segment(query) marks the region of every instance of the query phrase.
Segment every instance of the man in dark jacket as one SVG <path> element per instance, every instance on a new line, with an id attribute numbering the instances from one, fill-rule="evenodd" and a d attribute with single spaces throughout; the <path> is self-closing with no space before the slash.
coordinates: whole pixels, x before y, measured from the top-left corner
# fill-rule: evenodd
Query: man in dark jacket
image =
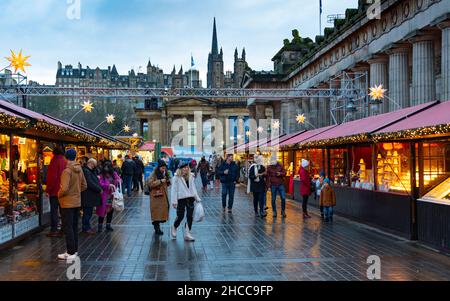
<path id="1" fill-rule="evenodd" d="M 286 175 L 286 171 L 280 163 L 275 158 L 271 158 L 271 165 L 267 169 L 267 173 L 268 185 L 271 190 L 272 201 L 271 199 L 273 214 L 273 218 L 277 217 L 277 210 L 276 201 L 277 193 L 280 193 L 281 203 L 282 217 L 286 217 L 285 211 L 286 197 L 285 192 L 284 179 Z"/>
<path id="2" fill-rule="evenodd" d="M 136 169 L 135 172 L 136 172 L 135 176 L 136 180 L 136 191 L 139 191 L 139 186 L 142 191 L 144 190 L 143 183 L 143 179 L 144 169 L 145 167 L 143 162 L 137 155 L 135 158 Z"/>
<path id="3" fill-rule="evenodd" d="M 93 208 L 101 205 L 101 194 L 102 190 L 96 172 L 97 161 L 92 158 L 87 161 L 86 166 L 83 167 L 83 171 L 87 184 L 87 189 L 81 193 L 81 202 L 83 210 L 82 225 L 82 232 L 89 235 L 95 235 L 96 231 L 94 231 L 91 227 L 90 221 L 92 217 L 93 213 Z"/>
<path id="4" fill-rule="evenodd" d="M 131 187 L 135 168 L 135 164 L 133 160 L 131 160 L 129 155 L 127 155 L 126 154 L 124 163 L 122 165 L 122 169 L 121 167 L 124 189 L 124 193 L 126 189 L 127 195 L 129 197 L 131 197 Z"/>
<path id="5" fill-rule="evenodd" d="M 59 212 L 60 205 L 59 207 L 58 193 L 60 186 L 60 182 L 62 173 L 66 166 L 66 161 L 64 157 L 64 153 L 62 149 L 56 146 L 53 151 L 54 156 L 51 161 L 47 171 L 46 189 L 46 193 L 48 194 L 50 202 L 51 227 L 50 232 L 46 235 L 49 237 L 62 237 L 64 233 L 58 232 Z"/>
<path id="6" fill-rule="evenodd" d="M 233 160 L 233 155 L 229 154 L 227 157 L 226 161 L 222 163 L 219 169 L 220 182 L 222 183 L 222 203 L 223 211 L 225 212 L 227 204 L 226 199 L 228 194 L 229 198 L 228 203 L 228 213 L 232 213 L 232 209 L 234 201 L 234 195 L 236 182 L 238 179 L 238 168 L 236 164 Z"/>

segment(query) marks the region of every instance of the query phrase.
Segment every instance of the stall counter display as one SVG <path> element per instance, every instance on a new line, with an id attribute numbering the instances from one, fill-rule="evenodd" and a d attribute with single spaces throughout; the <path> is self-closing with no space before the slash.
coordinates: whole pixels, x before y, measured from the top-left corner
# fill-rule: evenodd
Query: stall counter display
<path id="1" fill-rule="evenodd" d="M 449 177 L 435 188 L 425 195 L 421 200 L 434 202 L 440 204 L 445 204 L 450 205 L 450 177 Z"/>
<path id="2" fill-rule="evenodd" d="M 377 165 L 376 172 L 378 187 L 378 191 L 393 192 L 411 192 L 410 162 L 411 154 L 410 156 L 409 145 L 406 143 L 384 143 L 377 146 L 379 150 L 377 157 Z"/>
<path id="3" fill-rule="evenodd" d="M 12 206 L 10 194 L 10 151 L 10 137 L 7 135 L 0 135 L 0 162 L 1 166 L 0 175 L 0 244 L 1 244 L 12 239 L 12 234 L 13 233 L 12 226 Z"/>

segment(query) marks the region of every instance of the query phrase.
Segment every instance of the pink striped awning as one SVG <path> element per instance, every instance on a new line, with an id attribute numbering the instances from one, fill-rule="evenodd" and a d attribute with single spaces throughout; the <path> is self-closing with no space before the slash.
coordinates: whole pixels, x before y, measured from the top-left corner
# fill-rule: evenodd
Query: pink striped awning
<path id="1" fill-rule="evenodd" d="M 300 143 L 306 140 L 321 134 L 337 126 L 335 125 L 331 126 L 316 129 L 308 131 L 304 131 L 297 135 L 296 135 L 289 139 L 285 140 L 279 144 L 282 147 L 286 147 Z"/>

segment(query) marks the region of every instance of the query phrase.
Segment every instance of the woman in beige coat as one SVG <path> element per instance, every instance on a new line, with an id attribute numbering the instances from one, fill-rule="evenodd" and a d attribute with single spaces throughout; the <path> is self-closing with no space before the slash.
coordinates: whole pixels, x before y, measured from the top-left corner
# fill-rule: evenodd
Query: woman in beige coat
<path id="1" fill-rule="evenodd" d="M 148 179 L 147 184 L 149 188 L 150 194 L 150 211 L 151 215 L 152 223 L 154 227 L 156 235 L 164 235 L 160 228 L 160 223 L 163 223 L 167 221 L 169 217 L 169 204 L 168 193 L 167 189 L 170 184 L 170 179 L 169 175 L 167 171 L 167 165 L 163 160 L 159 160 L 157 167 Z"/>

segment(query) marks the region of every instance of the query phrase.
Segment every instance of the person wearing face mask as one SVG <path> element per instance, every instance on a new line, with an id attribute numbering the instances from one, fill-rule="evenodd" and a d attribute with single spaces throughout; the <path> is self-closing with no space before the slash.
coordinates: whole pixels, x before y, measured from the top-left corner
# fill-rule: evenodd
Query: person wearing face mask
<path id="1" fill-rule="evenodd" d="M 102 189 L 102 201 L 101 206 L 97 206 L 96 213 L 98 216 L 98 231 L 99 233 L 103 231 L 103 224 L 106 215 L 106 231 L 113 231 L 111 224 L 113 216 L 114 211 L 112 207 L 113 195 L 116 189 L 121 183 L 121 179 L 114 170 L 110 161 L 106 161 L 103 165 L 99 178 L 99 182 Z"/>

